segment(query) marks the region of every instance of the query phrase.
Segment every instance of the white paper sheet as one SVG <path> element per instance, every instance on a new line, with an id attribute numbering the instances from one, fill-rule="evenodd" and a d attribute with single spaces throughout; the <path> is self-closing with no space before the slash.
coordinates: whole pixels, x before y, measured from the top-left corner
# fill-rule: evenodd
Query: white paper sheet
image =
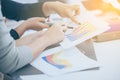
<path id="1" fill-rule="evenodd" d="M 110 28 L 107 23 L 98 19 L 94 16 L 89 13 L 84 7 L 81 3 L 80 6 L 81 4 L 80 8 L 81 12 L 79 16 L 77 16 L 78 19 L 81 23 L 81 25 L 77 25 L 77 28 L 74 29 L 70 32 L 72 33 L 67 34 L 65 38 L 60 44 L 64 49 L 66 49 L 81 43 L 93 37 L 106 31 L 109 29 L 110 29 Z M 76 27 L 73 22 L 67 22 L 72 24 L 74 25 L 71 25 Z"/>
<path id="2" fill-rule="evenodd" d="M 19 77 L 23 80 L 54 80 L 46 75 L 30 75 L 28 76 L 21 76 Z"/>
<path id="3" fill-rule="evenodd" d="M 63 50 L 62 47 L 55 47 L 57 48 L 50 49 L 45 51 L 36 59 L 31 63 L 31 65 L 45 73 L 45 74 L 53 76 L 58 75 L 60 75 L 76 71 L 78 71 L 91 68 L 98 67 L 98 63 L 95 61 L 89 58 L 82 53 L 75 47 L 73 47 L 67 50 Z"/>

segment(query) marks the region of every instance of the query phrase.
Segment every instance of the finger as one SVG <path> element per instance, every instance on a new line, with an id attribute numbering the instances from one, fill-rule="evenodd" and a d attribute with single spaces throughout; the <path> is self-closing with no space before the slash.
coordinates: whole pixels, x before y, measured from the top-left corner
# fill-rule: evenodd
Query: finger
<path id="1" fill-rule="evenodd" d="M 75 12 L 75 16 L 79 15 L 80 13 L 80 9 L 76 9 Z"/>
<path id="2" fill-rule="evenodd" d="M 45 22 L 45 18 L 41 17 L 36 17 L 37 20 L 41 22 Z"/>
<path id="3" fill-rule="evenodd" d="M 64 26 L 65 23 L 60 21 L 56 23 L 55 22 L 55 26 L 59 27 L 59 28 L 62 32 L 66 32 L 68 28 L 66 27 L 68 26 Z"/>
<path id="4" fill-rule="evenodd" d="M 78 24 L 81 23 L 76 19 L 75 15 L 74 17 L 71 13 L 67 15 L 69 16 L 68 17 L 74 22 Z"/>
<path id="5" fill-rule="evenodd" d="M 62 26 L 61 29 L 63 32 L 66 32 L 68 28 L 66 26 Z"/>
<path id="6" fill-rule="evenodd" d="M 58 21 L 54 23 L 53 26 L 61 27 L 65 25 L 65 22 L 61 21 Z"/>
<path id="7" fill-rule="evenodd" d="M 80 6 L 78 5 L 76 5 L 75 11 L 76 9 L 76 14 L 79 15 L 80 13 Z"/>
<path id="8" fill-rule="evenodd" d="M 72 8 L 72 10 L 76 11 L 75 12 L 75 16 L 80 14 L 80 6 L 78 5 L 73 5 Z"/>
<path id="9" fill-rule="evenodd" d="M 49 28 L 49 25 L 42 23 L 38 23 L 38 25 L 42 28 Z"/>
<path id="10" fill-rule="evenodd" d="M 52 27 L 54 27 L 63 32 L 64 32 L 65 29 L 66 31 L 66 28 L 61 25 L 63 24 L 61 24 L 57 22 L 58 23 L 53 24 Z"/>

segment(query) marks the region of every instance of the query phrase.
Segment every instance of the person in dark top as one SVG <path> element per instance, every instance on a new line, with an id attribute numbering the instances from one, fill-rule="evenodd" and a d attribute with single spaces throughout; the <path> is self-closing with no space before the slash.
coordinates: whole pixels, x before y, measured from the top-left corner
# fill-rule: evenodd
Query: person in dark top
<path id="1" fill-rule="evenodd" d="M 42 12 L 42 6 L 44 2 L 49 1 L 47 0 L 41 0 L 37 3 L 32 3 L 24 4 L 20 3 L 10 0 L 1 0 L 2 11 L 3 15 L 4 16 L 9 19 L 18 20 L 16 21 L 21 20 L 25 20 L 32 17 L 41 17 L 42 16 L 43 18 L 44 14 Z M 51 1 L 56 1 L 54 0 L 48 0 Z M 59 0 L 62 1 L 63 3 L 63 0 Z"/>
<path id="2" fill-rule="evenodd" d="M 65 4 L 59 2 L 58 5 L 55 5 L 54 4 L 55 0 L 50 2 L 47 2 L 49 0 L 42 0 L 38 3 L 34 3 L 24 4 L 20 3 L 10 0 L 1 0 L 1 4 L 2 10 L 1 8 L 3 16 L 7 17 L 6 18 L 18 21 L 21 20 L 25 20 L 32 17 L 45 17 L 50 16 L 48 15 L 54 12 L 58 13 L 60 16 L 65 17 L 71 18 L 74 22 L 78 22 L 77 21 L 74 16 L 73 14 L 72 16 L 72 11 L 75 11 L 75 14 L 79 14 L 79 7 L 75 5 L 70 7 L 69 6 L 71 5 L 69 5 Z M 19 35 L 15 29 L 12 29 L 10 32 L 10 34 L 15 40 L 20 38 Z M 45 7 L 43 10 L 44 4 L 45 4 L 47 3 L 47 5 L 49 4 L 53 4 L 51 5 L 49 5 L 49 9 L 51 6 L 53 7 L 55 6 L 56 8 L 53 12 L 50 10 L 45 10 Z M 64 5 L 65 6 L 67 5 L 66 10 L 64 9 Z M 63 10 L 66 11 L 65 13 L 61 11 L 63 11 Z M 57 8 L 56 6 L 57 6 L 59 7 Z M 69 8 L 68 10 L 68 6 L 69 7 Z M 47 16 L 46 14 L 47 12 Z M 59 8 L 60 7 L 62 8 Z"/>
<path id="3" fill-rule="evenodd" d="M 44 16 L 44 14 L 42 12 L 42 4 L 45 2 L 36 3 L 28 4 L 24 4 L 9 0 L 1 0 L 2 11 L 3 15 L 4 16 L 9 19 L 18 20 L 16 21 L 21 20 L 25 20 L 32 17 Z"/>

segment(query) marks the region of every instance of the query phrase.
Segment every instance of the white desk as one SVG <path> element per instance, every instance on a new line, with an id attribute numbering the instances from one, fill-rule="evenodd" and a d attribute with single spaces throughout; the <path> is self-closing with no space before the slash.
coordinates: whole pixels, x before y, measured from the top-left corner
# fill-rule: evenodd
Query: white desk
<path id="1" fill-rule="evenodd" d="M 119 62 L 120 58 L 120 40 L 115 40 L 117 41 L 113 41 L 101 43 L 94 43 L 95 50 L 98 61 L 98 62 L 100 65 L 100 70 L 92 71 L 79 72 L 79 74 L 71 74 L 71 79 L 69 74 L 69 78 L 72 80 L 120 80 L 120 60 Z M 67 80 L 69 79 L 64 79 Z"/>
<path id="2" fill-rule="evenodd" d="M 100 63 L 100 70 L 95 70 L 80 72 L 73 73 L 68 75 L 61 76 L 54 80 L 120 80 L 120 40 L 116 40 L 114 41 L 105 42 L 99 43 L 94 43 L 94 46 L 97 58 L 98 60 L 99 65 Z M 40 80 L 42 80 L 41 77 L 42 76 L 39 76 Z M 47 76 L 46 78 L 43 76 L 45 78 L 44 80 L 48 78 Z M 34 79 L 30 78 L 33 80 L 37 80 L 33 78 Z"/>
<path id="3" fill-rule="evenodd" d="M 98 61 L 98 62 L 100 65 L 100 69 L 98 70 L 85 71 L 81 72 L 72 73 L 67 75 L 55 77 L 54 78 L 50 78 L 46 76 L 42 75 L 35 76 L 30 79 L 30 80 L 34 80 L 38 79 L 43 80 L 49 80 L 47 79 L 52 80 L 120 80 L 120 40 L 116 40 L 114 41 L 105 42 L 99 43 L 94 43 L 94 46 L 96 54 Z M 29 79 L 24 79 L 27 80 Z M 28 76 L 27 78 L 29 78 Z"/>
<path id="4" fill-rule="evenodd" d="M 80 72 L 74 73 L 67 75 L 61 76 L 58 78 L 54 80 L 120 80 L 120 60 L 119 62 L 120 58 L 120 40 L 116 40 L 114 41 L 105 42 L 99 43 L 94 43 L 94 46 L 97 58 L 98 60 L 99 65 L 100 63 L 100 70 L 95 70 Z M 42 76 L 39 76 L 40 80 L 42 80 L 41 77 Z M 47 79 L 49 77 L 47 77 L 43 80 Z M 37 80 L 33 78 L 34 79 L 30 78 L 33 80 Z M 30 31 L 29 31 L 30 33 L 32 32 Z M 27 33 L 28 35 L 28 32 Z"/>
<path id="5" fill-rule="evenodd" d="M 69 79 L 64 79 L 62 80 L 70 80 L 70 79 L 73 80 L 120 80 L 120 40 L 115 40 L 117 41 L 113 41 L 101 43 L 94 43 L 95 50 L 98 61 L 98 62 L 100 65 L 100 70 L 92 71 L 88 71 L 75 73 L 67 76 L 65 77 Z"/>

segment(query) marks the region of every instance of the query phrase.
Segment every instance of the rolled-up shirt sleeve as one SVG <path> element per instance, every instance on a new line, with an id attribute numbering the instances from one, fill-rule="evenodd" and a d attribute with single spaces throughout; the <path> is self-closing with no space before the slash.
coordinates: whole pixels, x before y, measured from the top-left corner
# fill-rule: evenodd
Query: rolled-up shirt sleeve
<path id="1" fill-rule="evenodd" d="M 27 47 L 29 46 L 23 46 L 25 45 L 17 47 L 16 48 L 15 41 L 10 35 L 9 32 L 5 26 L 3 22 L 2 24 L 0 21 L 0 71 L 4 73 L 9 73 L 9 74 L 21 68 L 26 65 L 32 61 L 32 52 L 31 48 Z"/>

